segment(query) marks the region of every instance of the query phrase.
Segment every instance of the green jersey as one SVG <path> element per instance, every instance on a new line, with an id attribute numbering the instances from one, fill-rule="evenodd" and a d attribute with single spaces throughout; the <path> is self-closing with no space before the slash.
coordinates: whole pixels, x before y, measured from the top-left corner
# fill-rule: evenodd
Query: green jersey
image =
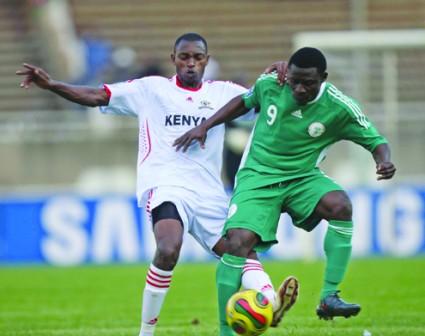
<path id="1" fill-rule="evenodd" d="M 362 146 L 371 152 L 380 144 L 387 143 L 386 139 L 379 134 L 371 122 L 366 118 L 357 102 L 344 94 L 330 83 L 324 82 L 321 86 L 318 96 L 308 104 L 303 106 L 297 104 L 288 85 L 278 86 L 276 73 L 260 76 L 255 85 L 242 97 L 247 108 L 261 108 L 248 145 L 247 144 L 241 166 L 237 175 L 237 188 L 241 190 L 257 188 L 297 178 L 320 173 L 318 166 L 325 157 L 327 151 L 331 145 L 341 140 L 349 140 Z"/>

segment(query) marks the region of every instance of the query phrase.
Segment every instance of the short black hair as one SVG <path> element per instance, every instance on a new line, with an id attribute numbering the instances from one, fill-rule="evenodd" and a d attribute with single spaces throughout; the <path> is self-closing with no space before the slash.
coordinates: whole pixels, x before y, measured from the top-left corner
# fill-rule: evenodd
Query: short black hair
<path id="1" fill-rule="evenodd" d="M 321 51 L 315 48 L 309 47 L 305 47 L 296 51 L 290 58 L 288 64 L 288 68 L 292 63 L 298 67 L 303 68 L 317 68 L 319 74 L 323 75 L 326 71 L 327 66 L 327 62 L 325 57 Z"/>
<path id="2" fill-rule="evenodd" d="M 208 53 L 208 48 L 206 40 L 200 35 L 195 33 L 187 33 L 185 34 L 184 34 L 177 39 L 174 45 L 174 54 L 176 51 L 177 47 L 181 41 L 200 41 L 204 44 L 205 48 L 205 53 Z"/>

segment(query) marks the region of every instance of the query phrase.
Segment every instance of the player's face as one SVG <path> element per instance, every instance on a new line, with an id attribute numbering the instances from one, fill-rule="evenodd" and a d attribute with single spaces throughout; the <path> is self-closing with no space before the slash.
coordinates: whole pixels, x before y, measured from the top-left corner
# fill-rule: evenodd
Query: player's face
<path id="1" fill-rule="evenodd" d="M 201 85 L 204 72 L 210 56 L 206 54 L 205 47 L 202 41 L 187 41 L 183 40 L 177 45 L 175 53 L 171 56 L 173 63 L 176 67 L 176 73 L 181 83 L 184 87 L 195 88 L 199 87 Z"/>
<path id="2" fill-rule="evenodd" d="M 305 105 L 309 102 L 315 99 L 319 92 L 321 84 L 326 80 L 327 73 L 321 76 L 318 72 L 316 68 L 300 68 L 292 64 L 288 69 L 287 79 L 286 81 L 292 91 L 292 95 L 299 105 Z"/>

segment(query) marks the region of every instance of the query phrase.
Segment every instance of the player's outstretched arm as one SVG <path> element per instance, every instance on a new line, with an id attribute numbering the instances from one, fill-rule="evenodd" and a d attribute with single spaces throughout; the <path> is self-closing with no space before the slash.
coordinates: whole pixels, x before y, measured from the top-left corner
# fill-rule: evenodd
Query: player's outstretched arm
<path id="1" fill-rule="evenodd" d="M 49 90 L 72 102 L 82 105 L 95 107 L 96 106 L 106 106 L 109 102 L 109 98 L 105 90 L 86 86 L 71 85 L 53 80 L 49 75 L 49 74 L 42 69 L 26 63 L 21 64 L 26 68 L 26 70 L 16 71 L 16 75 L 25 76 L 20 86 L 23 88 L 28 89 L 31 85 L 33 83 L 42 89 Z"/>
<path id="2" fill-rule="evenodd" d="M 178 152 L 181 148 L 184 153 L 195 139 L 199 142 L 201 148 L 205 148 L 205 142 L 207 137 L 207 133 L 209 129 L 220 124 L 233 120 L 245 114 L 250 110 L 245 107 L 241 94 L 231 100 L 213 115 L 199 125 L 190 130 L 175 140 L 173 146 L 175 146 Z"/>
<path id="3" fill-rule="evenodd" d="M 376 163 L 376 172 L 378 176 L 376 180 L 390 179 L 395 175 L 396 169 L 394 165 L 390 160 L 390 148 L 388 144 L 379 144 L 372 153 L 374 159 Z"/>

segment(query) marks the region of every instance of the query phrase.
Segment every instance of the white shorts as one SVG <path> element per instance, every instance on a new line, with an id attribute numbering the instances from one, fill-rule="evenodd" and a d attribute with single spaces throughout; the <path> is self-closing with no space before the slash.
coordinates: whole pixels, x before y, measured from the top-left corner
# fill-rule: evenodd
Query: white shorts
<path id="1" fill-rule="evenodd" d="M 190 190 L 181 187 L 169 186 L 160 186 L 151 190 L 148 195 L 147 203 L 145 209 L 152 224 L 152 219 L 150 215 L 153 209 L 165 202 L 170 202 L 175 205 L 183 223 L 184 230 L 183 241 L 188 233 L 193 236 L 202 247 L 216 257 L 218 257 L 212 250 L 218 241 L 222 236 L 222 232 L 227 215 L 228 210 L 229 198 L 224 192 L 221 194 L 200 194 Z"/>

